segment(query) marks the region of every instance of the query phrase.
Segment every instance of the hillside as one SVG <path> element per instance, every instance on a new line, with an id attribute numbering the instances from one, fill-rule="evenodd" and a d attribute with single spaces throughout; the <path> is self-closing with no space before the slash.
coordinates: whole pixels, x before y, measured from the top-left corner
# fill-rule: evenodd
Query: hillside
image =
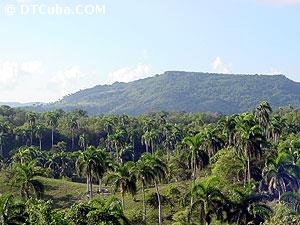
<path id="1" fill-rule="evenodd" d="M 120 114 L 124 113 L 134 115 L 152 111 L 162 111 L 213 112 L 219 112 L 229 114 L 242 112 L 250 110 L 261 101 L 269 101 L 275 108 L 292 104 L 296 104 L 300 98 L 300 84 L 289 79 L 282 75 L 243 75 L 221 74 L 169 71 L 164 74 L 128 83 L 115 83 L 111 85 L 101 85 L 66 96 L 61 101 L 48 105 L 43 109 L 61 108 L 67 110 L 78 108 L 86 110 L 91 114 Z"/>

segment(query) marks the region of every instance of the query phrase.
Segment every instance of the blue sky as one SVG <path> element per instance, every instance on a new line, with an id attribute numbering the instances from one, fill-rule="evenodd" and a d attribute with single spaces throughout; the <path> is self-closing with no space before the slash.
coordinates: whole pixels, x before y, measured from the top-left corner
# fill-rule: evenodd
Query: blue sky
<path id="1" fill-rule="evenodd" d="M 0 8 L 0 101 L 18 101 L 22 102 L 41 101 L 47 102 L 57 100 L 63 96 L 81 89 L 101 84 L 108 84 L 118 81 L 126 82 L 171 70 L 231 73 L 264 74 L 276 74 L 281 73 L 300 83 L 300 65 L 299 61 L 300 45 L 300 0 L 150 0 L 87 0 L 83 1 L 51 0 L 36 1 L 30 0 L 1 0 Z M 22 15 L 20 7 L 30 7 L 35 4 L 50 7 L 57 6 L 74 8 L 79 5 L 105 6 L 105 12 L 91 15 L 45 15 L 29 13 Z M 16 10 L 14 14 L 7 15 L 7 7 L 13 5 Z"/>

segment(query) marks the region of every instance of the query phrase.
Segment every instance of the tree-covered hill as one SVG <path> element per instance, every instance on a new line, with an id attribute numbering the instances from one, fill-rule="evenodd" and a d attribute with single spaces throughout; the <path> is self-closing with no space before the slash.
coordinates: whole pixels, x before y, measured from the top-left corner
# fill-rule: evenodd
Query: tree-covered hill
<path id="1" fill-rule="evenodd" d="M 276 108 L 298 103 L 300 98 L 300 84 L 289 79 L 282 75 L 243 75 L 221 74 L 170 71 L 162 74 L 128 83 L 121 83 L 117 82 L 112 85 L 101 85 L 66 96 L 62 100 L 50 105 L 44 106 L 44 110 L 56 108 L 61 108 L 65 110 L 71 110 L 75 108 L 80 108 L 85 110 L 92 114 L 120 114 L 124 113 L 134 115 L 152 111 L 176 111 L 199 112 L 219 112 L 229 114 L 238 113 L 250 110 L 261 101 L 268 101 Z"/>

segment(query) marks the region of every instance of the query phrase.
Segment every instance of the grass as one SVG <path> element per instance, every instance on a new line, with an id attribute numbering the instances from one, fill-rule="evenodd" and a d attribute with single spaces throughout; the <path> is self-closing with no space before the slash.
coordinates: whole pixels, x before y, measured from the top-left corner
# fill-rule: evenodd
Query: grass
<path id="1" fill-rule="evenodd" d="M 86 185 L 82 183 L 77 183 L 62 179 L 54 179 L 42 177 L 37 178 L 45 185 L 44 199 L 53 201 L 54 207 L 59 208 L 64 208 L 69 207 L 76 202 L 82 200 L 88 199 L 86 192 Z M 139 224 L 142 219 L 142 211 L 143 209 L 141 192 L 138 189 L 138 192 L 134 199 L 131 195 L 126 195 L 125 200 L 125 214 L 130 220 L 137 222 L 133 224 Z M 11 180 L 14 180 L 5 172 L 1 172 L 0 179 L 0 193 L 12 192 L 13 193 L 18 194 L 18 188 L 13 186 Z M 172 216 L 176 211 L 180 210 L 180 204 L 175 204 L 175 206 L 167 202 L 163 205 L 164 211 L 165 220 L 164 224 L 171 224 Z M 162 195 L 167 196 L 171 187 L 177 187 L 179 191 L 185 192 L 189 185 L 183 182 L 178 182 L 180 183 L 176 183 L 165 185 L 160 185 L 159 189 L 160 189 Z M 157 209 L 147 205 L 148 213 L 147 211 L 149 224 L 157 224 L 158 218 L 158 213 Z M 155 188 L 149 188 L 145 190 L 146 194 L 146 200 L 155 192 Z M 98 186 L 94 185 L 92 190 L 96 191 Z M 99 194 L 95 194 L 95 197 L 100 195 Z M 116 197 L 120 197 L 118 193 Z"/>

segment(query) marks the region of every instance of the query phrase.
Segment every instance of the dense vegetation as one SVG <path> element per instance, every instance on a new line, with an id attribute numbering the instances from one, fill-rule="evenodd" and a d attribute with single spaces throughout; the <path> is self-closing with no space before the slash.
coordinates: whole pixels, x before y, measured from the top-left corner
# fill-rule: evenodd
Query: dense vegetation
<path id="1" fill-rule="evenodd" d="M 29 112 L 4 106 L 0 107 L 0 129 L 1 169 L 0 224 L 72 224 L 76 225 L 95 224 L 169 224 L 177 225 L 198 224 L 269 224 L 300 224 L 300 197 L 299 193 L 300 165 L 300 111 L 290 107 L 273 112 L 268 102 L 262 102 L 251 112 L 229 116 L 213 113 L 152 113 L 136 117 L 122 116 L 87 116 L 86 112 L 78 110 L 67 113 L 61 110 L 42 113 Z M 55 182 L 68 188 L 64 193 L 66 197 L 57 204 L 57 197 L 47 194 Z M 68 196 L 74 189 L 78 189 L 76 201 L 70 200 L 72 196 Z M 81 189 L 84 182 L 86 191 Z"/>
<path id="2" fill-rule="evenodd" d="M 295 105 L 299 103 L 300 95 L 300 84 L 292 81 L 281 75 L 274 76 L 252 75 L 241 75 L 219 74 L 200 73 L 182 72 L 171 71 L 157 76 L 128 83 L 116 83 L 112 85 L 97 86 L 93 88 L 80 91 L 65 97 L 60 101 L 49 105 L 34 107 L 33 110 L 52 110 L 56 108 L 61 108 L 68 111 L 77 108 L 85 110 L 90 114 L 119 114 L 138 115 L 146 112 L 155 111 L 162 111 L 209 112 L 218 112 L 228 114 L 240 113 L 251 110 L 260 102 L 267 101 L 276 109 L 281 106 Z"/>

